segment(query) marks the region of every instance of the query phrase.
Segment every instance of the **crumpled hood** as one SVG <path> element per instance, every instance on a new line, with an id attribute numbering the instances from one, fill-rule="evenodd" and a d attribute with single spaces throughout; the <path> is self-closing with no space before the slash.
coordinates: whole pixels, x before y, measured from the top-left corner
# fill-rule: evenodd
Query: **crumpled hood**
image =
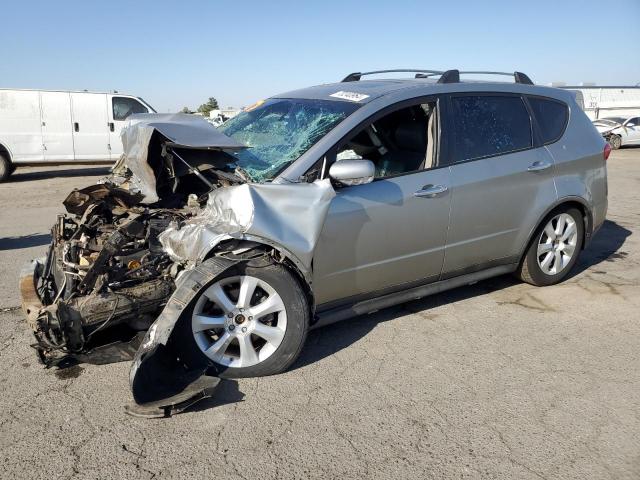
<path id="1" fill-rule="evenodd" d="M 593 122 L 594 126 L 599 133 L 602 134 L 616 131 L 616 133 L 624 132 L 626 129 L 620 124 L 614 124 L 599 122 L 595 121 L 597 122 Z"/>
<path id="2" fill-rule="evenodd" d="M 177 147 L 199 149 L 233 151 L 246 148 L 243 144 L 239 143 L 218 130 L 200 116 L 182 114 L 137 114 L 129 117 L 128 125 L 122 129 L 121 135 L 124 155 L 114 168 L 114 172 L 122 162 L 133 174 L 131 181 L 132 186 L 145 196 L 142 203 L 150 204 L 159 200 L 156 190 L 156 177 L 148 161 L 149 148 L 152 137 L 156 131 L 168 140 L 169 144 Z"/>

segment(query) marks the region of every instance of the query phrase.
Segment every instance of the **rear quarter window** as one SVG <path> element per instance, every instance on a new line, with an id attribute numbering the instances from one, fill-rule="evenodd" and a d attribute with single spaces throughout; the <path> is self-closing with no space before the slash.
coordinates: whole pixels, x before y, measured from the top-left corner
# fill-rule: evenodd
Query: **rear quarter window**
<path id="1" fill-rule="evenodd" d="M 532 136 L 530 116 L 522 98 L 518 96 L 466 95 L 452 98 L 453 127 L 454 135 L 453 162 L 459 162 L 499 155 L 532 147 Z"/>
<path id="2" fill-rule="evenodd" d="M 537 97 L 527 97 L 528 101 L 536 120 L 539 132 L 540 140 L 543 145 L 552 143 L 560 139 L 564 132 L 568 119 L 568 108 L 566 104 L 554 100 Z"/>

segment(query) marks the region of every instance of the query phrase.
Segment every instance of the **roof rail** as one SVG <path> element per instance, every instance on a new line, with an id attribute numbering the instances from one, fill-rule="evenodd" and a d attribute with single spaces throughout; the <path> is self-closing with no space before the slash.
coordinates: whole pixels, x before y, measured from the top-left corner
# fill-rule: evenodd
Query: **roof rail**
<path id="1" fill-rule="evenodd" d="M 444 73 L 441 71 L 432 70 L 410 69 L 391 69 L 389 70 L 384 70 L 365 72 L 357 72 L 351 73 L 342 79 L 341 82 L 346 82 L 359 81 L 362 76 L 369 75 L 385 73 L 419 73 L 435 75 L 440 75 Z"/>
<path id="2" fill-rule="evenodd" d="M 505 72 L 485 71 L 470 71 L 448 70 L 441 75 L 437 83 L 460 83 L 460 74 L 479 74 L 500 75 L 514 77 L 515 83 L 533 85 L 532 81 L 526 74 L 517 71 L 512 73 Z"/>

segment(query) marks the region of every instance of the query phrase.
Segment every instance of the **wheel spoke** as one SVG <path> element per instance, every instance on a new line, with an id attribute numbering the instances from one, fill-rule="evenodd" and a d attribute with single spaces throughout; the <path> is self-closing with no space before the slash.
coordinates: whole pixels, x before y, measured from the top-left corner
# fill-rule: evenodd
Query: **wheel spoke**
<path id="1" fill-rule="evenodd" d="M 556 234 L 554 230 L 551 222 L 549 222 L 545 227 L 545 229 L 544 230 L 547 235 L 548 239 L 554 240 L 556 238 Z"/>
<path id="2" fill-rule="evenodd" d="M 562 258 L 561 251 L 557 249 L 554 253 L 555 260 L 554 261 L 554 268 L 553 266 L 554 273 L 558 273 L 563 267 L 562 262 Z"/>
<path id="3" fill-rule="evenodd" d="M 562 250 L 562 252 L 568 256 L 570 259 L 573 254 L 575 250 L 575 245 L 573 245 L 568 243 L 566 244 L 565 244 Z"/>
<path id="4" fill-rule="evenodd" d="M 549 272 L 549 266 L 554 256 L 553 252 L 548 252 L 543 260 L 540 264 L 541 268 L 546 272 Z"/>
<path id="5" fill-rule="evenodd" d="M 569 223 L 562 236 L 561 237 L 561 241 L 565 242 L 567 241 L 574 235 L 576 231 L 576 227 L 575 223 Z"/>
<path id="6" fill-rule="evenodd" d="M 277 327 L 268 326 L 260 322 L 256 322 L 253 332 L 255 335 L 259 336 L 269 343 L 276 347 L 279 345 L 285 333 L 284 331 Z"/>
<path id="7" fill-rule="evenodd" d="M 217 305 L 223 310 L 225 314 L 231 311 L 235 308 L 234 304 L 223 289 L 219 283 L 215 283 L 206 290 L 204 294 L 209 300 L 213 302 Z"/>
<path id="8" fill-rule="evenodd" d="M 538 257 L 539 257 L 544 254 L 551 251 L 552 247 L 552 245 L 549 241 L 549 243 L 543 243 L 538 245 L 537 253 Z"/>
<path id="9" fill-rule="evenodd" d="M 564 231 L 566 224 L 566 219 L 564 215 L 560 215 L 557 220 L 555 231 L 556 237 L 559 237 Z"/>
<path id="10" fill-rule="evenodd" d="M 257 305 L 250 308 L 249 313 L 256 320 L 269 314 L 285 310 L 284 303 L 278 295 L 271 295 L 265 300 Z"/>
<path id="11" fill-rule="evenodd" d="M 246 276 L 242 276 L 238 300 L 236 304 L 237 308 L 249 308 L 252 297 L 258 284 L 258 280 L 254 277 Z"/>
<path id="12" fill-rule="evenodd" d="M 204 351 L 205 355 L 214 360 L 219 360 L 223 356 L 234 337 L 225 331 L 221 337 L 215 342 L 206 350 Z"/>
<path id="13" fill-rule="evenodd" d="M 258 356 L 251 342 L 250 335 L 244 335 L 238 337 L 239 344 L 240 348 L 240 366 L 243 367 L 253 365 L 259 362 Z"/>
<path id="14" fill-rule="evenodd" d="M 223 317 L 208 316 L 203 314 L 194 314 L 193 316 L 192 327 L 194 332 L 199 332 L 215 328 L 219 328 L 224 327 L 225 323 L 225 318 Z"/>

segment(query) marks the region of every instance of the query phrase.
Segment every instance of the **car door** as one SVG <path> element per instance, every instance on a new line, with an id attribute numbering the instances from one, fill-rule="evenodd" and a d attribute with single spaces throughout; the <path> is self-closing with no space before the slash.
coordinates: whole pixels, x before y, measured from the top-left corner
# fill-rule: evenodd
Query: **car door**
<path id="1" fill-rule="evenodd" d="M 450 155 L 451 187 L 451 214 L 442 279 L 499 265 L 517 262 L 528 236 L 548 207 L 554 203 L 557 197 L 554 181 L 553 159 L 544 146 L 534 148 L 532 121 L 529 111 L 522 97 L 508 94 L 465 94 L 450 96 L 448 104 L 453 147 Z"/>
<path id="2" fill-rule="evenodd" d="M 438 280 L 442 269 L 449 216 L 450 198 L 449 190 L 450 180 L 449 168 L 438 168 L 436 160 L 435 165 L 423 166 L 415 171 L 378 178 L 367 184 L 341 187 L 336 186 L 336 195 L 331 204 L 314 255 L 314 291 L 317 303 L 328 305 L 343 303 L 361 296 L 373 296 L 419 283 Z"/>
<path id="3" fill-rule="evenodd" d="M 126 120 L 131 114 L 138 113 L 149 113 L 149 109 L 136 99 L 129 97 L 113 95 L 108 95 L 109 105 L 108 104 L 109 122 L 109 142 L 111 159 L 115 161 L 123 154 L 123 147 L 120 135 L 123 127 L 126 125 Z"/>
<path id="4" fill-rule="evenodd" d="M 45 161 L 74 161 L 74 156 L 73 132 L 71 112 L 71 100 L 69 92 L 43 91 L 40 94 L 42 128 L 44 155 Z"/>
<path id="5" fill-rule="evenodd" d="M 626 137 L 624 140 L 624 145 L 635 145 L 640 144 L 640 117 L 634 117 L 629 119 L 625 122 L 624 126 L 626 133 Z"/>
<path id="6" fill-rule="evenodd" d="M 105 94 L 78 92 L 71 92 L 74 153 L 75 161 L 110 161 L 109 138 Z"/>

